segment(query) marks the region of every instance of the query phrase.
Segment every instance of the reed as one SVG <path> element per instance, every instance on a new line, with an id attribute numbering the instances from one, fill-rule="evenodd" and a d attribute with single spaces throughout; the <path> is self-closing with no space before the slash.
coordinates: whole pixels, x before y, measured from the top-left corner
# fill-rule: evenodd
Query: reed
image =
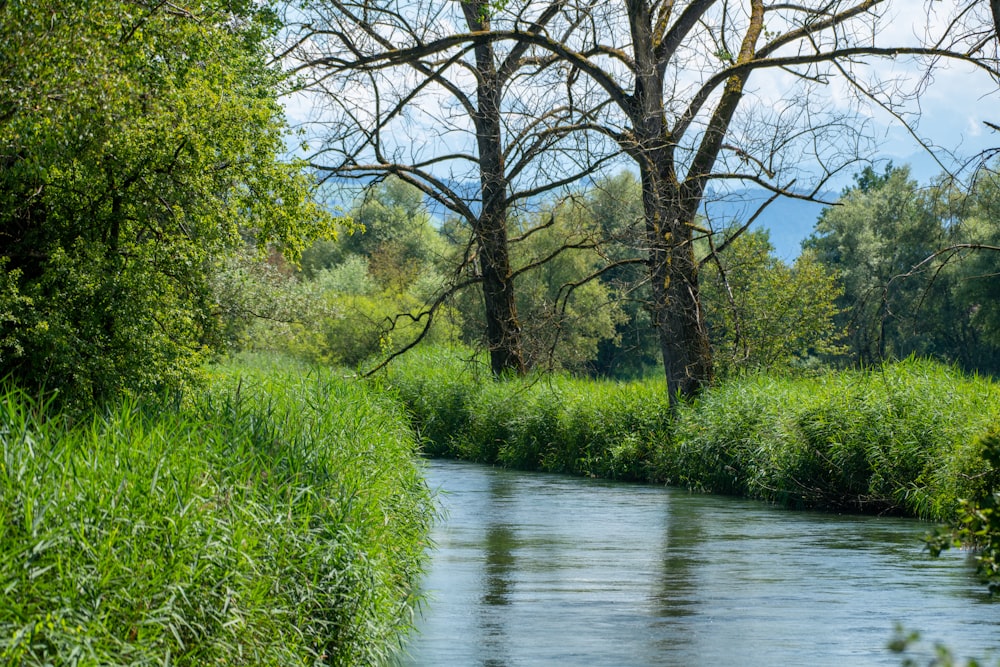
<path id="1" fill-rule="evenodd" d="M 952 519 L 961 498 L 979 497 L 996 476 L 982 454 L 981 436 L 1000 422 L 1000 387 L 988 379 L 968 376 L 941 364 L 913 359 L 864 370 L 828 372 L 810 376 L 754 374 L 728 379 L 671 415 L 663 382 L 650 380 L 621 383 L 549 375 L 493 382 L 483 361 L 462 350 L 436 350 L 409 358 L 394 367 L 383 381 L 407 407 L 427 453 L 519 468 L 678 485 L 694 490 L 759 498 L 794 507 L 909 515 L 938 520 Z"/>
<path id="2" fill-rule="evenodd" d="M 211 385 L 174 408 L 131 400 L 84 420 L 70 421 L 15 388 L 0 395 L 0 643 L 0 662 L 31 665 L 374 664 L 384 663 L 398 637 L 408 628 L 416 598 L 413 585 L 422 565 L 432 502 L 413 458 L 414 442 L 399 408 L 384 398 L 325 373 L 231 366 L 214 370 Z"/>
<path id="3" fill-rule="evenodd" d="M 669 439 L 670 419 L 667 398 L 659 381 L 620 383 L 598 382 L 561 375 L 538 375 L 498 382 L 494 381 L 484 360 L 460 349 L 440 349 L 412 356 L 393 366 L 382 382 L 407 407 L 426 453 L 525 469 L 640 481 L 650 478 L 653 453 L 648 450 Z"/>
<path id="4" fill-rule="evenodd" d="M 977 444 L 981 435 L 1000 422 L 1000 389 L 996 384 L 929 361 L 910 360 L 863 371 L 845 371 L 808 378 L 783 378 L 758 375 L 729 381 L 707 393 L 702 399 L 681 409 L 676 429 L 676 439 L 669 471 L 681 482 L 698 489 L 767 499 L 795 506 L 906 514 L 932 519 L 950 519 L 962 498 L 976 495 L 990 468 Z"/>

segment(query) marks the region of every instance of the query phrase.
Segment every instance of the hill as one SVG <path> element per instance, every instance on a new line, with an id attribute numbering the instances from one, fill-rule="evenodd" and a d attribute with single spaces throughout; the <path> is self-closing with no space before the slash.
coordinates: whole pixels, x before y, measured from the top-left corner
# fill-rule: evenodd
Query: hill
<path id="1" fill-rule="evenodd" d="M 753 229 L 768 229 L 777 256 L 786 261 L 793 261 L 801 251 L 801 242 L 812 233 L 817 220 L 826 206 L 813 202 L 787 198 L 779 198 L 767 207 L 752 225 Z M 725 198 L 707 200 L 701 210 L 715 229 L 740 223 L 751 216 L 770 196 L 766 191 L 759 189 L 748 189 L 727 194 Z M 830 193 L 823 195 L 827 200 L 836 200 L 837 194 Z"/>

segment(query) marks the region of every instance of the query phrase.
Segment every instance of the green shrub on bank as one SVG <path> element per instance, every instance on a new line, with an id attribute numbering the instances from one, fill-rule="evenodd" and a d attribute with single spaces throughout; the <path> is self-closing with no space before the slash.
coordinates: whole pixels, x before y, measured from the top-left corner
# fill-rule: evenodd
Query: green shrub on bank
<path id="1" fill-rule="evenodd" d="M 685 406 L 671 419 L 663 381 L 621 383 L 578 379 L 561 376 L 492 381 L 488 366 L 463 351 L 435 350 L 406 358 L 392 368 L 387 381 L 410 411 L 427 453 L 520 468 L 682 485 L 695 490 L 760 498 L 793 506 L 867 512 L 891 512 L 936 519 L 951 519 L 961 498 L 979 497 L 994 480 L 978 439 L 1000 420 L 1000 389 L 995 383 L 931 362 L 911 360 L 865 371 L 832 372 L 812 377 L 753 375 L 727 380 Z"/>
<path id="2" fill-rule="evenodd" d="M 493 381 L 488 364 L 463 349 L 438 349 L 408 356 L 392 366 L 384 382 L 407 407 L 427 454 L 535 470 L 630 480 L 649 480 L 655 455 L 649 450 L 669 440 L 670 418 L 666 394 L 659 382 L 612 383 L 572 378 L 564 375 L 538 376 L 501 382 Z"/>
<path id="3" fill-rule="evenodd" d="M 960 498 L 975 496 L 989 466 L 983 458 L 976 439 L 1000 420 L 1000 388 L 990 381 L 966 376 L 940 364 L 912 360 L 867 371 L 844 371 L 811 378 L 780 378 L 757 376 L 730 381 L 712 389 L 701 400 L 682 408 L 676 428 L 673 455 L 663 475 L 698 489 L 761 498 L 799 506 L 872 512 L 892 512 L 937 519 L 951 518 Z"/>
<path id="4" fill-rule="evenodd" d="M 412 585 L 421 567 L 431 508 L 427 491 L 412 457 L 414 443 L 400 412 L 386 400 L 329 375 L 229 368 L 217 373 L 211 386 L 177 410 L 130 402 L 85 421 L 71 423 L 14 389 L 0 396 L 0 663 L 29 665 L 378 664 L 409 622 L 414 598 Z"/>

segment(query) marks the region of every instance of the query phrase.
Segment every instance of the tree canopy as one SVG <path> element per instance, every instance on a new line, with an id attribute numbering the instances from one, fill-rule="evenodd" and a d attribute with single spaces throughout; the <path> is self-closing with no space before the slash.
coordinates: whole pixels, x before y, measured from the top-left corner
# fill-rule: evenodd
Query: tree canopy
<path id="1" fill-rule="evenodd" d="M 81 2 L 0 2 L 0 343 L 0 372 L 35 386 L 95 399 L 123 389 L 147 390 L 179 386 L 217 341 L 217 310 L 207 277 L 228 252 L 249 243 L 264 251 L 270 245 L 296 256 L 312 236 L 331 232 L 331 219 L 311 202 L 311 184 L 298 165 L 281 161 L 288 139 L 279 102 L 280 74 L 268 65 L 267 39 L 277 25 L 265 5 L 248 1 L 200 0 L 182 7 L 169 3 L 99 0 Z"/>
<path id="2" fill-rule="evenodd" d="M 1000 373 L 1000 331 L 997 305 L 1000 237 L 997 173 L 993 168 L 981 168 L 970 190 L 961 189 L 946 175 L 929 184 L 920 184 L 911 177 L 909 168 L 888 165 L 882 174 L 868 167 L 856 176 L 854 184 L 844 191 L 837 206 L 825 210 L 811 235 L 803 244 L 829 270 L 835 272 L 843 292 L 837 303 L 841 310 L 837 322 L 847 330 L 846 359 L 864 364 L 911 355 L 931 356 L 960 364 L 965 369 L 986 373 Z"/>

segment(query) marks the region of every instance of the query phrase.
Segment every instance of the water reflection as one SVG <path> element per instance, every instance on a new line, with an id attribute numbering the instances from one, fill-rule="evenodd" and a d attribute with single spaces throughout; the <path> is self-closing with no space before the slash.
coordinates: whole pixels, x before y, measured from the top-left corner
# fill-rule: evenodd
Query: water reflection
<path id="1" fill-rule="evenodd" d="M 492 524 L 487 528 L 484 546 L 485 553 L 486 587 L 482 600 L 485 605 L 494 606 L 507 605 L 511 584 L 507 575 L 514 567 L 514 552 L 515 535 L 511 526 L 504 524 Z"/>
<path id="2" fill-rule="evenodd" d="M 466 464 L 431 462 L 429 471 L 432 484 L 443 486 L 447 520 L 436 529 L 437 552 L 424 584 L 432 598 L 402 664 L 415 667 L 448 666 L 608 665 L 625 666 L 737 664 L 744 665 L 899 665 L 901 660 L 884 649 L 897 622 L 980 656 L 1000 638 L 1000 605 L 978 604 L 987 598 L 960 553 L 937 561 L 925 557 L 919 539 L 928 526 L 911 521 L 788 512 L 753 503 L 652 488 L 542 475 L 527 475 Z"/>
<path id="3" fill-rule="evenodd" d="M 493 608 L 507 605 L 511 587 L 510 575 L 515 565 L 515 527 L 507 522 L 503 512 L 493 512 L 488 517 L 483 544 L 485 560 L 484 565 L 483 589 L 478 612 L 482 640 L 479 646 L 482 652 L 482 664 L 486 667 L 506 667 L 507 663 L 506 647 L 510 641 L 505 626 L 503 613 Z M 502 508 L 512 501 L 513 486 L 509 478 L 502 476 L 491 476 L 489 480 L 488 502 L 490 507 Z"/>
<path id="4" fill-rule="evenodd" d="M 663 554 L 661 574 L 656 599 L 658 604 L 657 615 L 668 619 L 688 616 L 694 613 L 694 608 L 697 603 L 696 571 L 699 560 L 697 555 L 702 547 L 702 523 L 697 515 L 693 512 L 694 506 L 690 504 L 677 503 L 669 505 L 669 512 L 664 512 L 664 516 L 668 519 L 664 528 L 664 538 L 659 553 Z"/>

